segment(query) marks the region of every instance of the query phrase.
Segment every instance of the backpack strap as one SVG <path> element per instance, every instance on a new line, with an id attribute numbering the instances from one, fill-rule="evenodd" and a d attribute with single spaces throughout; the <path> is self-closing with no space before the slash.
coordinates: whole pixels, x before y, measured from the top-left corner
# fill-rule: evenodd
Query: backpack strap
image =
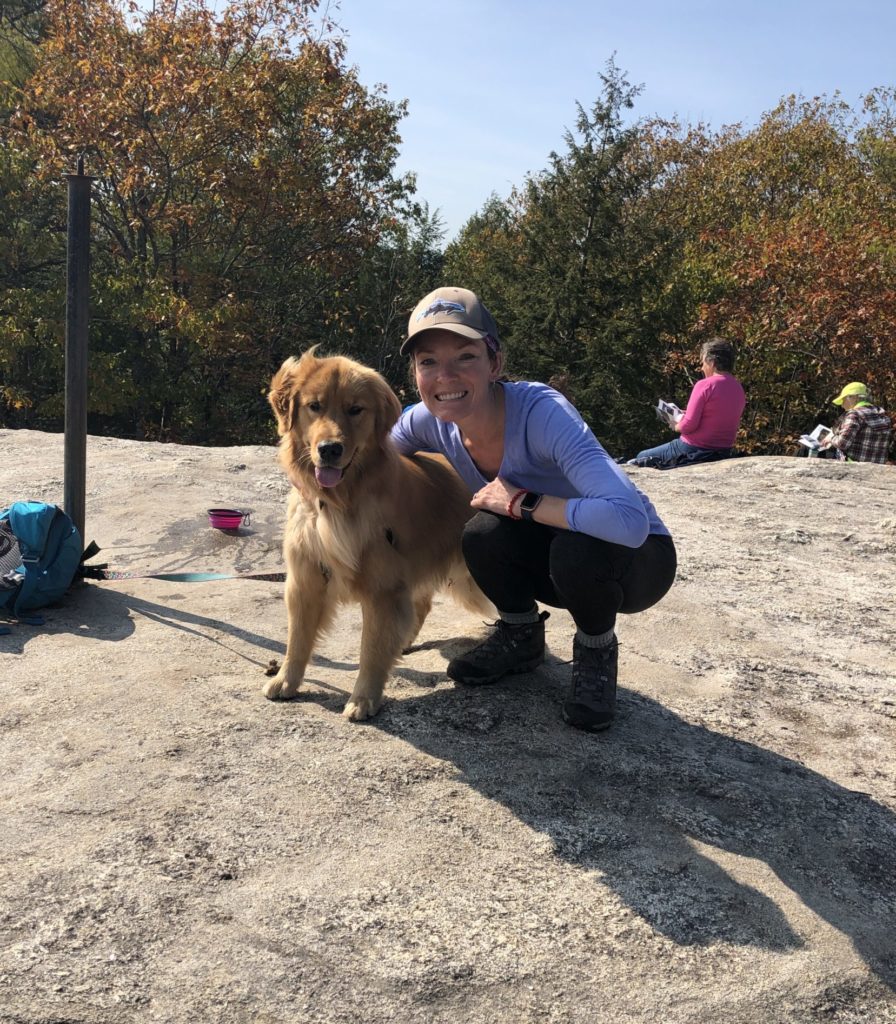
<path id="1" fill-rule="evenodd" d="M 91 541 L 84 550 L 80 560 L 80 565 L 83 567 L 84 562 L 94 557 L 102 550 L 95 541 Z"/>
<path id="2" fill-rule="evenodd" d="M 11 529 L 8 518 L 0 518 L 0 595 L 4 591 L 11 591 L 18 587 L 21 581 L 22 575 L 19 571 L 21 567 L 21 553 L 18 541 Z M 6 600 L 0 601 L 4 605 Z"/>

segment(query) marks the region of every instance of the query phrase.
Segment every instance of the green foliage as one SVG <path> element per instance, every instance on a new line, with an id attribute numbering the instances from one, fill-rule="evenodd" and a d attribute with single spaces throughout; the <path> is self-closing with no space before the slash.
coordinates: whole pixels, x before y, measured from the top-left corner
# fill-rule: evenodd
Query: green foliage
<path id="1" fill-rule="evenodd" d="M 896 176 L 896 120 L 893 90 L 877 90 L 867 98 L 861 123 L 841 100 L 787 98 L 750 132 L 735 125 L 716 134 L 657 121 L 624 122 L 638 94 L 610 61 L 601 98 L 588 113 L 579 107 L 575 133 L 566 135 L 567 149 L 503 203 L 493 197 L 467 225 L 446 253 L 446 280 L 476 288 L 494 309 L 518 374 L 563 385 L 611 452 L 627 454 L 668 437 L 652 419 L 650 407 L 658 394 L 685 402 L 698 370 L 698 344 L 713 333 L 730 337 L 739 347 L 738 373 L 747 388 L 748 406 L 739 445 L 746 451 L 791 452 L 796 436 L 831 414 L 830 399 L 848 379 L 866 380 L 882 405 L 896 405 Z"/>
<path id="2" fill-rule="evenodd" d="M 409 313 L 420 297 L 437 286 L 443 260 L 441 247 L 444 231 L 440 219 L 425 206 L 409 210 L 405 218 L 395 220 L 377 245 L 368 251 L 355 278 L 345 282 L 331 298 L 324 329 L 316 340 L 322 341 L 325 351 L 346 354 L 379 370 L 390 382 L 405 403 L 416 401 L 416 395 L 410 387 L 406 361 L 397 354 L 405 335 Z"/>
<path id="3" fill-rule="evenodd" d="M 604 93 L 589 111 L 578 105 L 575 131 L 566 132 L 564 153 L 551 153 L 549 168 L 533 176 L 503 204 L 493 197 L 467 225 L 446 254 L 446 276 L 479 289 L 496 316 L 508 350 L 512 371 L 520 376 L 552 382 L 571 396 L 608 448 L 618 454 L 631 450 L 640 438 L 655 431 L 651 400 L 660 385 L 662 364 L 657 357 L 660 335 L 678 314 L 665 284 L 677 241 L 655 214 L 653 195 L 663 170 L 645 141 L 651 130 L 639 123 L 625 123 L 638 94 L 611 60 L 601 78 Z"/>
<path id="4" fill-rule="evenodd" d="M 749 400 L 742 446 L 751 451 L 789 451 L 793 438 L 815 422 L 831 419 L 830 399 L 848 379 L 866 380 L 884 403 L 896 394 L 896 347 L 891 327 L 896 309 L 896 205 L 880 163 L 868 159 L 867 153 L 880 153 L 886 137 L 871 123 L 861 130 L 843 103 L 790 98 L 769 114 L 748 134 L 734 129 L 711 141 L 670 186 L 678 193 L 680 219 L 687 238 L 683 263 L 692 278 L 704 278 L 711 286 L 694 291 L 693 327 L 697 334 L 721 333 L 741 342 L 740 372 Z"/>
<path id="5" fill-rule="evenodd" d="M 574 126 L 542 171 L 528 175 L 504 201 L 493 194 L 444 251 L 440 219 L 414 200 L 415 179 L 393 175 L 404 106 L 363 88 L 346 60 L 344 40 L 311 0 L 246 0 L 217 6 L 209 0 L 156 0 L 150 11 L 113 0 L 12 0 L 0 8 L 0 384 L 0 424 L 60 430 L 62 423 L 66 200 L 63 178 L 83 152 L 93 185 L 89 425 L 94 432 L 220 444 L 272 440 L 273 430 L 264 394 L 281 360 L 316 343 L 379 368 L 407 401 L 414 399 L 398 349 L 411 308 L 439 283 L 467 286 L 481 294 L 497 318 L 513 375 L 548 381 L 568 392 L 612 454 L 628 454 L 668 437 L 651 412 L 658 395 L 684 403 L 696 374 L 698 344 L 712 333 L 734 339 L 749 402 L 739 445 L 747 451 L 791 451 L 796 436 L 833 413 L 829 401 L 845 380 L 865 380 L 885 407 L 896 405 L 896 90 L 885 86 L 868 94 L 858 114 L 838 99 L 787 97 L 750 131 L 736 125 L 717 132 L 633 116 L 639 93 L 610 59 L 591 107 L 577 105 Z"/>
<path id="6" fill-rule="evenodd" d="M 276 0 L 251 0 L 217 9 L 201 0 L 158 0 L 150 10 L 126 10 L 111 0 L 82 5 L 50 0 L 44 9 L 48 30 L 34 51 L 34 70 L 16 94 L 16 109 L 3 126 L 5 165 L 16 186 L 3 197 L 1 218 L 22 226 L 27 256 L 15 250 L 0 259 L 0 282 L 46 296 L 29 304 L 1 297 L 0 364 L 8 417 L 25 408 L 30 425 L 51 426 L 58 403 L 41 400 L 39 385 L 22 377 L 21 346 L 45 344 L 35 330 L 36 307 L 58 327 L 61 312 L 42 309 L 54 292 L 40 276 L 37 255 L 45 247 L 59 259 L 64 221 L 33 220 L 34 198 L 59 193 L 59 181 L 82 152 L 94 180 L 90 415 L 98 428 L 150 437 L 222 441 L 270 438 L 270 415 L 263 398 L 272 368 L 328 320 L 343 282 L 352 281 L 390 227 L 409 214 L 413 180 L 393 177 L 402 107 L 364 89 L 344 60 L 344 43 L 331 25 L 312 18 L 316 4 Z M 55 363 L 47 368 L 46 387 L 58 396 L 62 378 Z"/>
<path id="7" fill-rule="evenodd" d="M 866 120 L 857 133 L 857 150 L 860 158 L 864 161 L 874 181 L 884 190 L 890 205 L 896 196 L 896 87 L 874 89 L 865 98 L 863 105 Z"/>
<path id="8" fill-rule="evenodd" d="M 64 376 L 65 247 L 60 231 L 65 225 L 65 194 L 60 188 L 31 182 L 35 158 L 26 150 L 0 145 L 0 279 L 0 422 L 10 426 L 32 426 L 55 422 L 62 413 L 61 382 Z"/>

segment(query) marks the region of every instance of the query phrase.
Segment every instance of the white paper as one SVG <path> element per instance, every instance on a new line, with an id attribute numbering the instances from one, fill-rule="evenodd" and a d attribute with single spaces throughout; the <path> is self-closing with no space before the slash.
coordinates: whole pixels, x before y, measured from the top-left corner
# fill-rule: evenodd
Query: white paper
<path id="1" fill-rule="evenodd" d="M 657 404 L 655 410 L 659 418 L 670 426 L 678 422 L 684 415 L 683 411 L 674 403 L 659 399 Z"/>
<path id="2" fill-rule="evenodd" d="M 818 424 L 810 434 L 804 434 L 798 439 L 798 443 L 810 449 L 815 450 L 819 449 L 827 436 L 833 433 L 832 429 L 824 425 Z"/>

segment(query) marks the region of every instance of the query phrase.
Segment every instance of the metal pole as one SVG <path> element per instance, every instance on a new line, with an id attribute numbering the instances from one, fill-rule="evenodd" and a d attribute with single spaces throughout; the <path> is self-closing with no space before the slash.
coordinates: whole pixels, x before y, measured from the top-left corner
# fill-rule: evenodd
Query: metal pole
<path id="1" fill-rule="evenodd" d="M 84 541 L 85 535 L 86 454 L 87 417 L 87 367 L 89 311 L 90 209 L 91 177 L 84 174 L 84 165 L 82 156 L 78 158 L 77 174 L 67 175 L 68 191 L 67 282 L 65 352 L 65 433 L 64 456 L 64 509 L 74 522 Z"/>

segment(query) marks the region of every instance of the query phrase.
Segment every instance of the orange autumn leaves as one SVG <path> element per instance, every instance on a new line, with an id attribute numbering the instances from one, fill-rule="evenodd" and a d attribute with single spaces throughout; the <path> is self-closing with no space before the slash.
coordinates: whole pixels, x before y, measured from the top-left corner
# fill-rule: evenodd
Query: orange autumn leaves
<path id="1" fill-rule="evenodd" d="M 394 130 L 399 110 L 371 99 L 344 64 L 341 38 L 322 36 L 320 23 L 311 18 L 316 5 L 258 1 L 228 6 L 218 15 L 202 0 L 158 0 L 149 11 L 102 0 L 80 3 L 55 0 L 47 6 L 48 30 L 35 73 L 24 93 L 15 123 L 37 150 L 42 173 L 56 175 L 70 170 L 76 153 L 87 153 L 89 172 L 98 176 L 102 220 L 128 260 L 148 255 L 157 260 L 177 232 L 187 232 L 192 242 L 211 236 L 222 215 L 232 224 L 263 219 L 317 226 L 315 253 L 322 258 L 333 252 L 326 231 L 352 232 L 360 245 L 371 242 L 381 203 L 388 203 L 393 185 L 387 171 L 395 145 Z"/>
<path id="2" fill-rule="evenodd" d="M 96 368 L 90 409 L 116 423 L 136 423 L 139 436 L 221 437 L 233 419 L 220 411 L 222 401 L 254 412 L 272 364 L 290 353 L 307 323 L 320 323 L 327 293 L 351 277 L 408 203 L 413 183 L 393 173 L 404 106 L 362 86 L 346 61 L 343 36 L 312 1 L 248 0 L 228 4 L 205 0 L 159 0 L 138 6 L 107 0 L 49 0 L 30 75 L 15 95 L 15 110 L 2 128 L 28 174 L 19 183 L 23 195 L 53 197 L 81 154 L 93 182 L 92 362 Z M 7 394 L 30 390 L 35 408 L 54 409 L 55 396 L 40 397 L 19 381 L 38 357 L 54 380 L 58 351 L 34 330 L 37 307 L 53 308 L 52 283 L 34 274 L 27 283 L 34 300 L 17 328 L 16 352 L 10 350 L 3 382 Z M 47 227 L 36 227 L 29 244 L 50 236 Z"/>

